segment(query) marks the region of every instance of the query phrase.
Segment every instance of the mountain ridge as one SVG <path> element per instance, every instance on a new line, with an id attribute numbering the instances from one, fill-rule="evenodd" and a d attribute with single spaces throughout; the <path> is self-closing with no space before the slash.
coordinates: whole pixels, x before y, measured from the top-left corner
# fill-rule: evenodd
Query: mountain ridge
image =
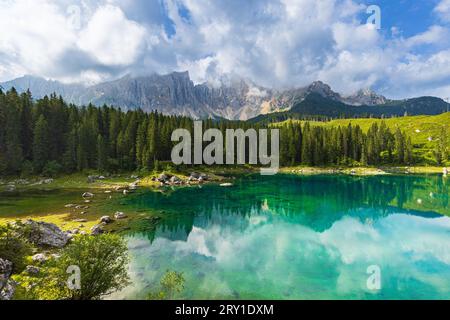
<path id="1" fill-rule="evenodd" d="M 15 87 L 20 93 L 30 89 L 35 99 L 54 93 L 60 95 L 71 104 L 82 105 L 93 104 L 99 106 L 106 104 L 116 106 L 126 110 L 141 109 L 147 112 L 156 111 L 169 115 L 179 115 L 188 116 L 195 119 L 212 118 L 223 118 L 231 120 L 247 120 L 279 113 L 296 114 L 303 111 L 306 116 L 315 113 L 325 116 L 348 115 L 352 114 L 356 116 L 365 113 L 375 116 L 380 116 L 380 110 L 388 113 L 383 115 L 397 115 L 401 111 L 414 114 L 427 114 L 448 108 L 448 104 L 441 99 L 432 101 L 426 97 L 403 100 L 391 100 L 368 89 L 362 89 L 352 95 L 344 96 L 336 92 L 327 84 L 317 80 L 308 86 L 284 90 L 278 90 L 261 87 L 251 82 L 240 79 L 234 79 L 227 84 L 213 85 L 207 83 L 195 84 L 191 79 L 189 73 L 185 72 L 175 72 L 164 75 L 155 74 L 135 77 L 128 75 L 118 79 L 93 85 L 68 84 L 33 76 L 26 76 L 9 81 L 0 84 L 6 90 Z M 415 107 L 404 107 L 413 103 Z M 385 108 L 390 105 L 394 108 Z M 305 109 L 306 104 L 310 105 Z M 319 99 L 317 95 L 323 98 Z"/>

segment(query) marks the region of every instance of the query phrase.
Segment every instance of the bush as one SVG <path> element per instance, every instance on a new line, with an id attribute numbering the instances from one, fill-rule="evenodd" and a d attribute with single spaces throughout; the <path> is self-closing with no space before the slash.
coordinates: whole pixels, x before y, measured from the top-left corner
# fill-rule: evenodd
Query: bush
<path id="1" fill-rule="evenodd" d="M 26 265 L 26 260 L 27 256 L 31 255 L 32 249 L 30 245 L 24 240 L 15 234 L 10 226 L 0 226 L 0 257 L 4 259 L 8 260 L 13 263 L 13 273 L 19 273 L 25 269 Z"/>
<path id="2" fill-rule="evenodd" d="M 127 271 L 128 259 L 127 247 L 125 241 L 118 235 L 105 234 L 96 237 L 90 236 L 81 236 L 77 238 L 63 250 L 60 258 L 55 261 L 55 270 L 56 282 L 60 287 L 60 297 L 65 299 L 80 300 L 96 300 L 115 291 L 123 289 L 129 284 L 129 279 Z M 70 266 L 78 266 L 81 273 L 81 285 L 79 290 L 70 290 L 67 285 L 67 281 L 70 276 L 67 271 Z"/>
<path id="3" fill-rule="evenodd" d="M 60 164 L 55 161 L 51 161 L 47 163 L 44 168 L 42 174 L 47 177 L 54 177 L 61 173 L 63 168 L 62 167 Z"/>

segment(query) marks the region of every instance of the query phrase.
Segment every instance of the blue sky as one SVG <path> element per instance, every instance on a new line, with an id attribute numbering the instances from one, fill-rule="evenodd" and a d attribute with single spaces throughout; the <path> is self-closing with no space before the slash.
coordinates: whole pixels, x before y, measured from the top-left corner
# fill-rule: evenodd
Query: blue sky
<path id="1" fill-rule="evenodd" d="M 317 80 L 327 81 L 335 90 L 348 94 L 362 88 L 371 88 L 393 98 L 403 98 L 422 95 L 450 97 L 450 0 L 360 0 L 104 0 L 0 0 L 0 30 L 9 30 L 0 34 L 0 82 L 28 74 L 69 82 L 93 83 L 114 79 L 129 74 L 169 73 L 175 71 L 188 71 L 195 83 L 207 82 L 214 87 L 241 78 L 247 79 L 258 85 L 274 88 L 301 87 Z M 367 25 L 366 8 L 371 5 L 378 5 L 381 10 L 381 26 L 379 30 Z"/>

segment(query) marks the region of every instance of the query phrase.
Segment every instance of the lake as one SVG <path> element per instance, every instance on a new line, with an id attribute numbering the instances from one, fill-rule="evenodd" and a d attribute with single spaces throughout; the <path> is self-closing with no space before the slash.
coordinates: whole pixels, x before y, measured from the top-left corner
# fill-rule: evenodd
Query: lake
<path id="1" fill-rule="evenodd" d="M 234 186 L 227 188 L 216 185 L 174 189 L 168 189 L 164 192 L 143 192 L 124 199 L 124 209 L 141 212 L 157 210 L 166 216 L 157 227 L 126 233 L 131 258 L 130 271 L 132 284 L 113 298 L 142 298 L 157 285 L 162 275 L 168 270 L 183 272 L 186 279 L 185 290 L 179 297 L 189 299 L 450 299 L 450 224 L 449 191 L 450 179 L 439 176 L 377 176 L 365 177 L 343 176 L 304 176 L 278 175 L 272 177 L 252 175 L 234 180 Z M 380 271 L 380 289 L 368 286 L 369 272 L 375 268 Z"/>

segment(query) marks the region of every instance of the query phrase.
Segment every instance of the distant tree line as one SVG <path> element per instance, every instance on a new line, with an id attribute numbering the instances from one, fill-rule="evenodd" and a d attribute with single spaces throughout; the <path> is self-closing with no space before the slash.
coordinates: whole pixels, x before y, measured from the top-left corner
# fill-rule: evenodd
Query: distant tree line
<path id="1" fill-rule="evenodd" d="M 358 125 L 354 126 L 350 124 L 346 127 L 337 127 L 327 128 L 320 126 L 312 126 L 307 122 L 303 125 L 290 121 L 281 126 L 280 155 L 282 165 L 291 165 L 302 164 L 312 166 L 335 165 L 374 165 L 387 164 L 410 165 L 415 162 L 413 154 L 413 145 L 410 138 L 398 128 L 393 133 L 382 121 L 380 125 L 375 122 L 365 134 Z"/>
<path id="2" fill-rule="evenodd" d="M 193 120 L 187 117 L 177 116 L 166 116 L 156 112 L 146 113 L 141 110 L 126 111 L 107 106 L 99 107 L 90 106 L 80 107 L 67 103 L 60 97 L 53 95 L 34 101 L 30 92 L 19 94 L 14 88 L 5 93 L 0 90 L 0 175 L 12 175 L 51 174 L 78 172 L 88 169 L 93 169 L 106 172 L 159 169 L 161 161 L 169 161 L 174 144 L 171 140 L 171 134 L 175 129 L 184 128 L 193 131 Z M 323 165 L 347 165 L 410 164 L 414 163 L 413 146 L 410 139 L 399 129 L 392 133 L 384 124 L 374 124 L 366 134 L 357 126 L 328 128 L 290 122 L 281 126 L 280 150 L 281 164 L 286 165 L 302 164 L 314 166 Z M 206 120 L 203 128 L 219 128 L 223 133 L 227 129 L 241 128 L 245 130 L 251 127 L 257 129 L 264 126 L 239 121 L 215 120 Z M 445 142 L 439 153 L 440 160 L 447 159 Z"/>

